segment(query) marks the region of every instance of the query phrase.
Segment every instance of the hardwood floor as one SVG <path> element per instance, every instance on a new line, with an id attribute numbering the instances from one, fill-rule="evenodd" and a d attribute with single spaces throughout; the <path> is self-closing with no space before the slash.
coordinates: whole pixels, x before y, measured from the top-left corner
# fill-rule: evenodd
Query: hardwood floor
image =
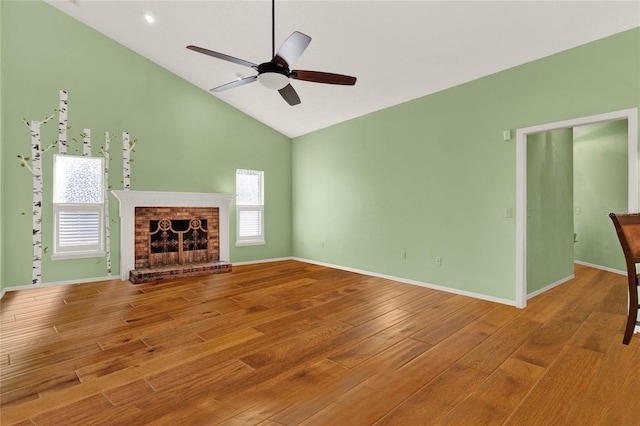
<path id="1" fill-rule="evenodd" d="M 294 261 L 235 267 L 233 273 L 136 286 L 119 280 L 9 292 L 1 300 L 1 425 L 139 425 L 144 424 L 195 425 L 373 425 L 636 425 L 640 423 L 640 337 L 634 337 L 629 347 L 621 344 L 626 308 L 625 277 L 576 265 L 577 278 L 529 301 L 526 310 L 391 281 Z"/>

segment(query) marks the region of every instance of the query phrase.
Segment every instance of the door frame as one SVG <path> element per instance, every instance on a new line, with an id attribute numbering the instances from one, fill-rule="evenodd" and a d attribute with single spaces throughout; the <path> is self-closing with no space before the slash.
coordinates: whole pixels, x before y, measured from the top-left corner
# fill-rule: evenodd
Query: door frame
<path id="1" fill-rule="evenodd" d="M 583 117 L 518 129 L 516 131 L 516 307 L 525 309 L 527 301 L 527 213 L 527 136 L 531 134 L 561 129 L 571 128 L 579 126 L 626 119 L 628 124 L 627 130 L 628 136 L 628 212 L 638 212 L 638 108 L 632 108 L 612 112 Z"/>

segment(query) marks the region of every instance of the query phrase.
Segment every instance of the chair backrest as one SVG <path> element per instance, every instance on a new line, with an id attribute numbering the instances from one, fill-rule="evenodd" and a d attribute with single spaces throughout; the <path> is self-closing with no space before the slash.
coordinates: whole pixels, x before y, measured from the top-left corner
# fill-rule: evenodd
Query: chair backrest
<path id="1" fill-rule="evenodd" d="M 627 322 L 625 328 L 623 339 L 623 344 L 628 345 L 630 341 L 638 323 L 638 313 L 640 309 L 638 302 L 638 289 L 640 285 L 639 277 L 636 270 L 636 263 L 640 263 L 640 214 L 625 214 L 617 215 L 613 213 L 609 215 L 612 220 L 625 256 L 628 279 L 628 300 L 629 304 L 627 314 Z"/>
<path id="2" fill-rule="evenodd" d="M 640 263 L 640 213 L 626 214 L 619 214 L 611 213 L 609 215 L 613 222 L 624 253 L 628 268 L 633 265 L 633 270 L 635 270 L 635 263 Z"/>

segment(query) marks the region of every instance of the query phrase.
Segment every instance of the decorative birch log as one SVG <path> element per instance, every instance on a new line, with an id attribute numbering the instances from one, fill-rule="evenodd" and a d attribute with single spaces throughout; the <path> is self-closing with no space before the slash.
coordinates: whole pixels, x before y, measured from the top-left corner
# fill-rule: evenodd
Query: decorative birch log
<path id="1" fill-rule="evenodd" d="M 105 160 L 104 165 L 104 207 L 105 229 L 105 245 L 107 269 L 108 276 L 112 276 L 112 269 L 111 254 L 110 227 L 109 204 L 109 163 L 110 157 L 109 153 L 110 137 L 109 132 L 105 132 L 105 144 L 102 151 Z"/>
<path id="2" fill-rule="evenodd" d="M 41 134 L 40 132 L 41 124 L 45 124 L 55 116 L 54 114 L 41 121 L 33 121 L 30 123 L 23 118 L 23 123 L 30 129 L 31 139 L 31 156 L 24 157 L 18 154 L 18 159 L 21 165 L 29 170 L 33 177 L 33 192 L 32 233 L 32 246 L 33 250 L 32 269 L 32 284 L 37 284 L 41 283 L 42 273 L 42 204 L 43 190 L 42 167 L 42 154 L 55 146 L 58 143 L 55 141 L 44 150 L 41 146 Z"/>
<path id="3" fill-rule="evenodd" d="M 91 130 L 89 129 L 84 129 L 82 134 L 83 140 L 83 157 L 91 157 Z"/>
<path id="4" fill-rule="evenodd" d="M 61 90 L 59 97 L 59 131 L 58 129 L 59 137 L 59 154 L 66 155 L 67 151 L 67 141 L 68 111 L 67 112 L 68 104 L 68 94 L 66 90 Z"/>
<path id="5" fill-rule="evenodd" d="M 41 284 L 42 272 L 42 200 L 43 190 L 41 160 L 41 146 L 40 127 L 41 123 L 38 121 L 31 121 L 30 127 L 31 133 L 31 168 L 33 176 L 33 217 L 32 236 L 33 252 L 32 275 L 32 284 Z"/>

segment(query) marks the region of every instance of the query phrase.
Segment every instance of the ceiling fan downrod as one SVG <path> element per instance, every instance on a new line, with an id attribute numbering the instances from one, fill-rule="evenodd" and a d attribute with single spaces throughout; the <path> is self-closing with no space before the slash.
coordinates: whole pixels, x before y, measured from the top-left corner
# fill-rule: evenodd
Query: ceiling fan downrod
<path id="1" fill-rule="evenodd" d="M 271 58 L 275 57 L 275 0 L 272 0 L 272 53 Z"/>

